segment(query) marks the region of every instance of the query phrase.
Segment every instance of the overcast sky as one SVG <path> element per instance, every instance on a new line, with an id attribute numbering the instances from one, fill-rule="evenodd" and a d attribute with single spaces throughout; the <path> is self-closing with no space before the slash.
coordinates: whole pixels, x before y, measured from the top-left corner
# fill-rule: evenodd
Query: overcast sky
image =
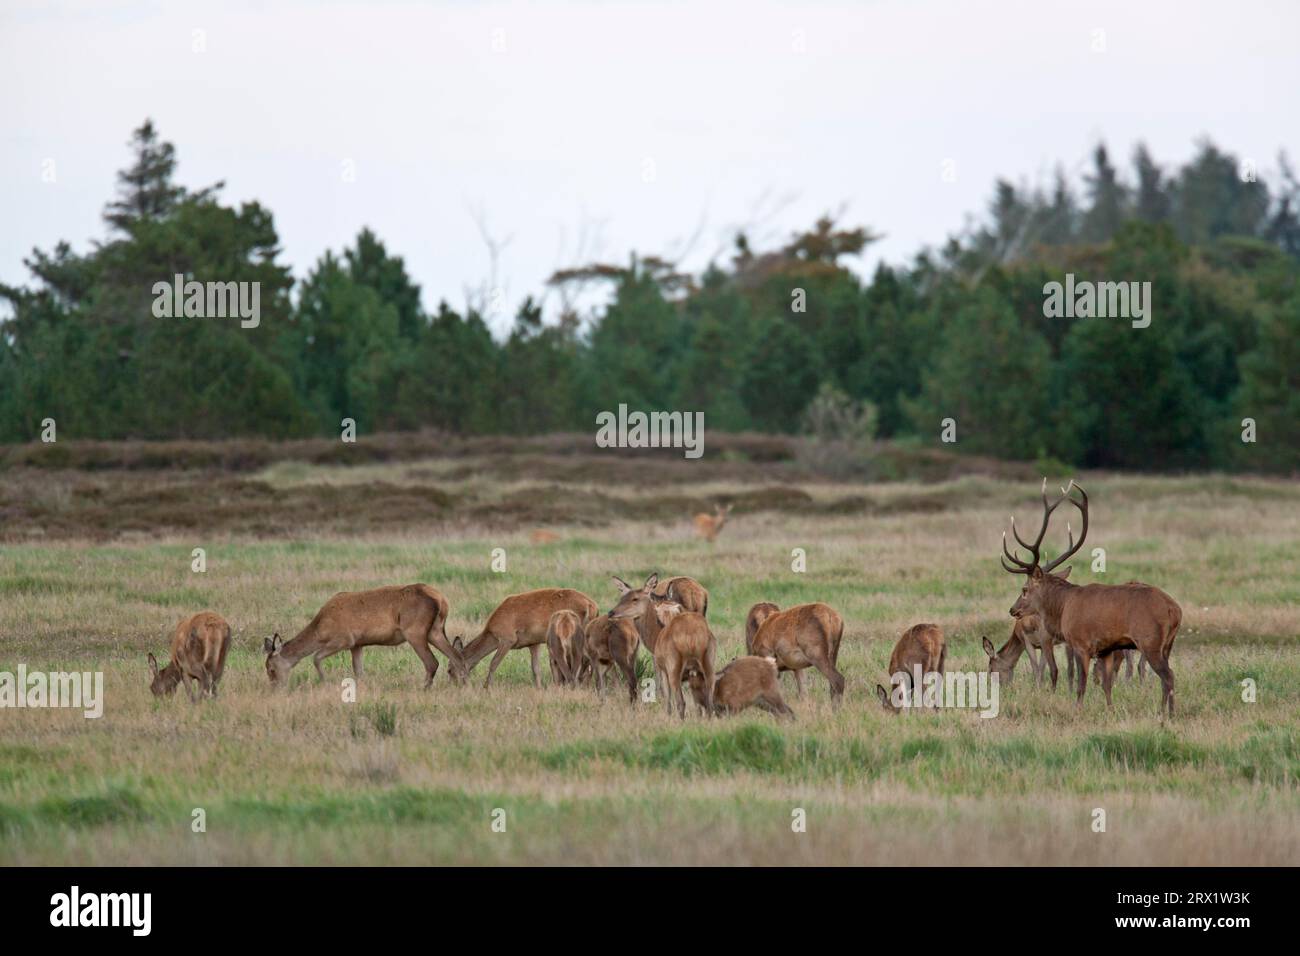
<path id="1" fill-rule="evenodd" d="M 500 273 L 508 312 L 556 267 L 595 257 L 624 262 L 629 250 L 674 255 L 689 248 L 686 264 L 697 269 L 724 248 L 736 224 L 757 222 L 756 234 L 775 242 L 829 209 L 847 208 L 844 220 L 887 234 L 862 263 L 902 262 L 984 210 L 996 176 L 1044 184 L 1058 161 L 1077 174 L 1101 137 L 1125 164 L 1139 139 L 1164 163 L 1183 162 L 1203 135 L 1270 172 L 1280 148 L 1300 160 L 1300 4 L 1293 2 L 799 2 L 256 2 L 0 2 L 0 282 L 28 283 L 23 257 L 66 238 L 81 252 L 105 231 L 99 215 L 128 156 L 128 134 L 148 116 L 178 149 L 180 181 L 196 188 L 224 178 L 226 202 L 257 199 L 273 210 L 286 261 L 299 279 L 326 248 L 339 250 L 367 224 L 407 263 L 431 309 L 443 297 L 457 307 L 490 270 L 478 222 L 501 244 Z"/>

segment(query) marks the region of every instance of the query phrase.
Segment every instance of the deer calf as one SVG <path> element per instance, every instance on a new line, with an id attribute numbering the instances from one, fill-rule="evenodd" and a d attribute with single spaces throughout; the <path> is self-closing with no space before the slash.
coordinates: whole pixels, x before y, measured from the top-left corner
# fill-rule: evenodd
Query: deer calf
<path id="1" fill-rule="evenodd" d="M 603 699 L 605 692 L 605 678 L 610 666 L 617 666 L 627 682 L 630 704 L 636 704 L 636 659 L 640 641 L 636 625 L 629 619 L 612 620 L 608 615 L 602 614 L 591 621 L 586 628 L 583 649 L 582 677 L 589 673 L 594 674 L 599 696 Z"/>
<path id="2" fill-rule="evenodd" d="M 794 713 L 783 700 L 777 680 L 778 672 L 775 657 L 742 656 L 732 661 L 716 675 L 713 691 L 713 708 L 716 713 L 735 714 L 748 707 L 755 706 L 779 717 L 794 719 Z M 705 687 L 703 673 L 693 667 L 686 675 L 696 702 L 702 710 L 705 706 Z"/>
<path id="3" fill-rule="evenodd" d="M 757 628 L 749 649 L 754 656 L 775 658 L 779 670 L 798 672 L 808 667 L 814 667 L 827 678 L 832 699 L 841 698 L 846 680 L 836 668 L 839 649 L 843 634 L 843 618 L 825 603 L 816 602 L 770 613 Z M 802 697 L 802 684 L 797 687 Z"/>
<path id="4" fill-rule="evenodd" d="M 916 674 L 918 670 L 923 679 L 925 674 L 936 673 L 942 677 L 945 669 L 946 647 L 943 631 L 937 624 L 923 623 L 912 626 L 902 634 L 891 655 L 888 668 L 891 685 L 896 681 L 903 687 L 912 707 L 918 706 L 920 689 L 916 683 Z M 888 712 L 896 713 L 904 707 L 895 704 L 890 691 L 878 683 L 875 689 L 882 705 Z"/>
<path id="5" fill-rule="evenodd" d="M 231 638 L 231 627 L 220 615 L 210 611 L 203 611 L 181 620 L 174 629 L 171 643 L 169 663 L 160 670 L 157 659 L 151 651 L 147 657 L 152 676 L 151 691 L 156 696 L 171 696 L 178 684 L 187 679 L 186 688 L 193 702 L 204 696 L 216 697 L 218 684 L 222 676 Z"/>
<path id="6" fill-rule="evenodd" d="M 694 516 L 693 522 L 696 533 L 710 543 L 714 541 L 722 529 L 732 508 L 731 504 L 725 505 L 716 504 L 712 515 L 699 513 Z"/>
<path id="7" fill-rule="evenodd" d="M 573 610 L 562 609 L 552 613 L 548 626 L 546 639 L 553 683 L 557 685 L 566 684 L 576 685 L 582 664 L 583 622 Z"/>

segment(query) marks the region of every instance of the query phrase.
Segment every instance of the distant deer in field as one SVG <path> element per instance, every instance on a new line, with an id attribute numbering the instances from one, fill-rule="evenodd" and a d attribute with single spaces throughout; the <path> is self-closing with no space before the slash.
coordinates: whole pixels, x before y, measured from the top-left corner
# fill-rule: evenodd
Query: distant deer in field
<path id="1" fill-rule="evenodd" d="M 553 531 L 545 529 L 535 529 L 529 535 L 531 543 L 540 545 L 554 543 L 560 541 L 560 535 Z"/>
<path id="2" fill-rule="evenodd" d="M 711 715 L 716 651 L 716 639 L 710 630 L 705 617 L 697 612 L 683 610 L 680 604 L 655 593 L 658 574 L 651 574 L 641 588 L 633 589 L 620 581 L 622 596 L 609 614 L 611 620 L 641 620 L 649 610 L 657 626 L 653 646 L 656 675 L 670 715 L 676 705 L 679 716 L 684 717 L 686 704 L 681 685 L 685 674 L 694 668 L 702 674 L 705 713 Z"/>
<path id="3" fill-rule="evenodd" d="M 210 611 L 203 611 L 181 620 L 174 629 L 170 649 L 170 662 L 160 670 L 155 655 L 151 651 L 147 657 L 152 676 L 151 691 L 156 696 L 171 696 L 178 684 L 188 679 L 185 686 L 193 702 L 205 696 L 216 697 L 218 684 L 222 676 L 231 638 L 231 627 L 220 615 Z"/>
<path id="4" fill-rule="evenodd" d="M 548 624 L 546 639 L 553 683 L 557 685 L 576 684 L 581 668 L 583 653 L 584 625 L 577 613 L 564 609 L 553 612 Z"/>
<path id="5" fill-rule="evenodd" d="M 777 679 L 778 675 L 776 660 L 770 657 L 742 656 L 730 662 L 714 677 L 713 710 L 718 713 L 735 714 L 748 707 L 755 706 L 779 717 L 794 719 L 794 714 L 782 697 Z M 705 687 L 702 671 L 692 668 L 686 675 L 697 705 L 704 709 Z"/>
<path id="6" fill-rule="evenodd" d="M 1039 533 L 1032 544 L 1021 540 L 1012 517 L 1011 531 L 1020 547 L 1029 551 L 1030 561 L 1023 561 L 1008 549 L 1004 531 L 1002 564 L 1006 571 L 1027 576 L 1026 584 L 1009 613 L 1016 618 L 1035 613 L 1054 639 L 1064 640 L 1079 665 L 1076 703 L 1081 708 L 1086 689 L 1089 663 L 1095 658 L 1101 662 L 1101 683 L 1109 706 L 1111 702 L 1111 687 L 1122 649 L 1137 649 L 1162 681 L 1161 712 L 1174 713 L 1174 677 L 1168 660 L 1182 618 L 1181 607 L 1159 588 L 1137 582 L 1118 585 L 1092 584 L 1078 587 L 1052 571 L 1078 552 L 1087 537 L 1089 506 L 1087 494 L 1073 479 L 1054 503 L 1048 500 L 1044 478 L 1042 493 L 1044 513 Z M 1054 510 L 1067 501 L 1081 513 L 1081 535 L 1077 544 L 1068 523 L 1068 549 L 1046 565 L 1041 562 L 1040 548 Z M 1076 500 L 1070 493 L 1077 488 L 1082 500 Z"/>
<path id="7" fill-rule="evenodd" d="M 630 703 L 635 704 L 637 687 L 636 670 L 636 660 L 640 639 L 636 625 L 629 619 L 611 620 L 609 616 L 602 614 L 587 624 L 583 646 L 584 656 L 581 673 L 583 677 L 589 672 L 594 673 L 599 696 L 603 699 L 605 692 L 605 678 L 610 666 L 617 666 L 627 682 Z"/>
<path id="8" fill-rule="evenodd" d="M 904 631 L 892 652 L 888 667 L 888 671 L 891 683 L 904 674 L 906 679 L 900 681 L 905 688 L 912 708 L 919 707 L 921 687 L 916 684 L 916 673 L 918 668 L 922 676 L 933 673 L 943 676 L 945 672 L 946 644 L 942 629 L 936 624 L 925 623 L 915 625 Z M 885 710 L 896 714 L 901 708 L 893 703 L 891 692 L 878 683 L 875 690 Z"/>
<path id="9" fill-rule="evenodd" d="M 502 601 L 489 617 L 478 636 L 465 645 L 459 636 L 452 643 L 453 648 L 462 654 L 467 674 L 488 654 L 493 654 L 484 687 L 490 687 L 493 676 L 507 653 L 516 648 L 529 648 L 534 684 L 539 689 L 542 685 L 539 661 L 540 647 L 546 643 L 551 616 L 558 610 L 570 610 L 576 614 L 584 628 L 599 613 L 595 602 L 583 593 L 569 588 L 543 588 L 509 596 Z"/>
<path id="10" fill-rule="evenodd" d="M 815 667 L 828 681 L 831 697 L 836 700 L 842 695 L 846 680 L 836 668 L 839 648 L 843 634 L 843 618 L 825 603 L 815 602 L 771 613 L 761 623 L 754 635 L 750 649 L 752 656 L 775 657 L 779 671 L 791 670 L 797 673 L 807 667 Z M 802 697 L 802 684 L 798 683 L 798 694 Z"/>
<path id="11" fill-rule="evenodd" d="M 729 504 L 725 506 L 715 503 L 713 514 L 699 513 L 694 516 L 693 522 L 696 533 L 709 542 L 713 542 L 726 523 L 727 518 L 733 506 Z"/>
<path id="12" fill-rule="evenodd" d="M 391 586 L 356 592 L 340 592 L 329 599 L 306 627 L 295 638 L 285 642 L 278 633 L 265 640 L 266 670 L 272 685 L 280 685 L 299 661 L 310 655 L 320 680 L 325 679 L 321 664 L 323 660 L 345 650 L 350 650 L 354 676 L 362 678 L 362 651 L 365 646 L 397 646 L 408 642 L 427 670 L 424 688 L 430 687 L 439 666 L 430 644 L 448 658 L 451 678 L 458 683 L 468 675 L 459 652 L 448 640 L 445 629 L 449 606 L 445 596 L 427 584 Z"/>

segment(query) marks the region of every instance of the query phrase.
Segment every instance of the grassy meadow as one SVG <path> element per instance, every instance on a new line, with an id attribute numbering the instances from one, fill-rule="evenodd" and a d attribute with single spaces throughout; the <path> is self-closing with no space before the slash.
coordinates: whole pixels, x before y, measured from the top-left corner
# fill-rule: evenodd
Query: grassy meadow
<path id="1" fill-rule="evenodd" d="M 1039 512 L 1033 471 L 873 483 L 825 478 L 790 462 L 748 462 L 740 452 L 714 462 L 632 463 L 592 455 L 483 453 L 348 465 L 296 460 L 259 463 L 252 470 L 14 466 L 0 473 L 0 671 L 103 670 L 105 714 L 95 721 L 68 710 L 0 710 L 0 864 L 873 864 L 1250 865 L 1300 862 L 1300 483 L 1246 478 L 1081 475 L 1094 507 L 1087 548 L 1106 548 L 1104 575 L 1076 557 L 1072 580 L 1157 583 L 1183 605 L 1184 621 L 1172 658 L 1179 712 L 1172 721 L 1158 718 L 1159 680 L 1118 681 L 1112 711 L 1093 682 L 1080 714 L 1062 680 L 1056 693 L 1035 686 L 1024 657 L 992 720 L 964 710 L 890 717 L 874 699 L 895 638 L 908 624 L 931 619 L 946 628 L 949 671 L 986 668 L 980 637 L 1003 643 L 1018 582 L 996 562 L 1009 513 L 1032 525 Z M 450 634 L 471 637 L 503 596 L 538 586 L 577 586 L 608 609 L 616 595 L 609 573 L 638 581 L 651 571 L 694 575 L 711 591 L 709 616 L 724 663 L 743 649 L 743 616 L 754 601 L 827 601 L 847 620 L 839 667 L 849 680 L 842 706 L 831 706 L 823 678 L 808 670 L 802 700 L 782 681 L 798 720 L 782 725 L 756 709 L 730 719 L 668 718 L 661 704 L 630 706 L 617 688 L 603 704 L 593 691 L 556 688 L 533 689 L 527 651 L 512 652 L 485 693 L 486 660 L 463 688 L 447 681 L 445 662 L 431 690 L 421 691 L 423 668 L 409 647 L 369 649 L 357 703 L 343 703 L 340 681 L 352 673 L 345 654 L 329 660 L 323 685 L 305 660 L 284 693 L 269 692 L 260 645 L 274 631 L 292 637 L 333 592 L 415 581 L 433 583 L 451 600 Z M 162 654 L 177 619 L 206 607 L 225 615 L 235 632 L 220 699 L 193 706 L 184 694 L 155 701 L 144 654 Z M 689 516 L 715 500 L 735 501 L 732 519 L 714 545 L 692 537 Z M 207 571 L 191 571 L 192 549 L 206 549 Z M 791 571 L 793 548 L 806 552 L 807 572 Z M 531 544 L 536 528 L 555 531 L 558 542 Z M 1243 679 L 1255 680 L 1257 701 L 1242 701 Z M 493 549 L 505 549 L 506 572 L 492 570 Z M 1106 832 L 1093 832 L 1094 810 L 1106 810 Z M 206 815 L 206 833 L 190 827 L 197 807 Z M 806 812 L 806 830 L 791 828 L 796 808 Z"/>

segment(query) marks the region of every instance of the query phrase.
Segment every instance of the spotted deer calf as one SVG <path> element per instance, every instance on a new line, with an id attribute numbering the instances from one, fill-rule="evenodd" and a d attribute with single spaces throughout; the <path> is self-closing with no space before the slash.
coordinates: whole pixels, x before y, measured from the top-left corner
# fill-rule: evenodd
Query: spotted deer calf
<path id="1" fill-rule="evenodd" d="M 581 668 L 583 653 L 583 621 L 573 610 L 561 609 L 552 614 L 547 628 L 546 641 L 553 683 L 557 685 L 576 685 Z"/>
<path id="2" fill-rule="evenodd" d="M 794 713 L 785 702 L 780 692 L 776 659 L 771 657 L 751 656 L 737 657 L 716 674 L 713 691 L 713 709 L 718 714 L 736 714 L 752 705 L 780 717 L 794 719 Z M 701 710 L 705 707 L 705 687 L 703 673 L 692 667 L 686 675 L 694 697 Z"/>
<path id="3" fill-rule="evenodd" d="M 174 629 L 171 643 L 169 664 L 160 669 L 152 651 L 147 657 L 152 676 L 151 690 L 155 696 L 171 696 L 178 684 L 189 679 L 185 686 L 193 702 L 205 696 L 216 697 L 218 684 L 222 676 L 231 638 L 231 627 L 220 615 L 210 611 L 203 611 L 181 620 Z"/>
<path id="4" fill-rule="evenodd" d="M 897 685 L 903 688 L 912 709 L 920 704 L 919 696 L 921 688 L 916 685 L 916 673 L 918 669 L 921 675 L 936 673 L 942 677 L 945 669 L 946 648 L 943 630 L 936 624 L 922 623 L 912 626 L 902 634 L 891 655 L 888 668 L 891 686 Z M 891 691 L 877 683 L 876 691 L 882 705 L 887 712 L 895 713 L 905 708 L 894 703 Z"/>

